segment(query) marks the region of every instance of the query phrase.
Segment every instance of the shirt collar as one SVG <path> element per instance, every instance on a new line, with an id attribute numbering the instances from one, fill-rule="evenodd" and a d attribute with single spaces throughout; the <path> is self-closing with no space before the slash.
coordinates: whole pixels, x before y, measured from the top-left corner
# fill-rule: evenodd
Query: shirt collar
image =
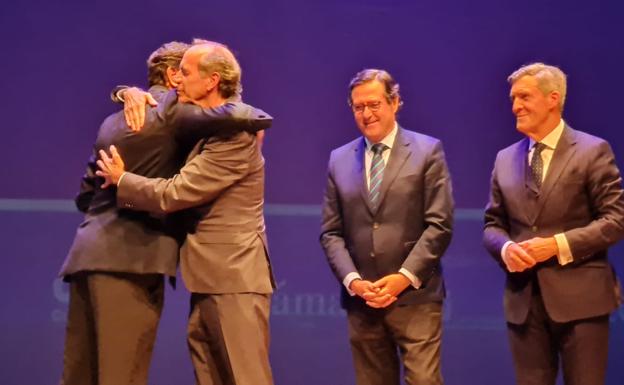
<path id="1" fill-rule="evenodd" d="M 547 135 L 543 138 L 540 142 L 550 149 L 555 150 L 560 139 L 561 138 L 565 126 L 565 122 L 561 119 L 558 125 Z M 530 138 L 529 149 L 533 148 L 535 141 Z"/>
<path id="2" fill-rule="evenodd" d="M 398 130 L 398 124 L 395 120 L 394 127 L 388 135 L 378 143 L 382 143 L 388 147 L 388 149 L 391 149 L 394 143 Z M 365 137 L 364 136 L 367 151 L 371 151 L 371 146 L 376 143 L 372 143 Z"/>

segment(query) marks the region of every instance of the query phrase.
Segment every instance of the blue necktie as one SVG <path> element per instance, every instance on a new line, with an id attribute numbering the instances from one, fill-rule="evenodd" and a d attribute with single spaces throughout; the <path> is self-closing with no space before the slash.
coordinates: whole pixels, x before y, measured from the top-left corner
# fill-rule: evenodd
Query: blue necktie
<path id="1" fill-rule="evenodd" d="M 383 158 L 383 151 L 389 147 L 382 143 L 377 143 L 372 146 L 373 156 L 371 163 L 369 177 L 370 175 L 369 190 L 369 199 L 373 210 L 376 210 L 378 205 L 381 185 L 385 164 Z"/>

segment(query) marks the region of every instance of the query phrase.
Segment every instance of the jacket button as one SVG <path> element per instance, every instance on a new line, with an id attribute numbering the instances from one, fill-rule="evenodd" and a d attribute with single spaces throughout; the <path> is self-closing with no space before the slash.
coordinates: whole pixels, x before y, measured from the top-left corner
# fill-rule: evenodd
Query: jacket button
<path id="1" fill-rule="evenodd" d="M 379 223 L 375 222 L 373 224 L 373 229 L 378 229 L 379 227 Z"/>
<path id="2" fill-rule="evenodd" d="M 536 226 L 532 226 L 531 230 L 534 232 L 537 232 L 538 231 L 538 227 Z"/>
<path id="3" fill-rule="evenodd" d="M 370 257 L 373 258 L 375 257 L 375 253 L 371 251 L 370 253 Z"/>

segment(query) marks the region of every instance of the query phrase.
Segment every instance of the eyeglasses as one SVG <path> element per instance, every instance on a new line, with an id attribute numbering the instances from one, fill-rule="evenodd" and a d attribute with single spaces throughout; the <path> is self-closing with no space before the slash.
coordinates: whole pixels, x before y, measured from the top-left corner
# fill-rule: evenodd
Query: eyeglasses
<path id="1" fill-rule="evenodd" d="M 375 112 L 379 110 L 381 107 L 382 102 L 380 101 L 375 101 L 373 102 L 369 102 L 362 104 L 355 104 L 351 106 L 354 113 L 359 113 L 359 114 L 363 113 L 366 108 L 368 108 L 371 112 Z"/>

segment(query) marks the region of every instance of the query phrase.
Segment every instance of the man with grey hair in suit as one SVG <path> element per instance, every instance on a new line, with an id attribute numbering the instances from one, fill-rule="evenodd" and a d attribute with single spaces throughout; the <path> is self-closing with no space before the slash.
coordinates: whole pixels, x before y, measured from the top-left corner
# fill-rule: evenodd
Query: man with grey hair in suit
<path id="1" fill-rule="evenodd" d="M 99 129 L 93 154 L 82 181 L 76 204 L 79 210 L 85 213 L 85 218 L 79 227 L 60 274 L 66 280 L 70 282 L 70 295 L 62 379 L 64 385 L 98 384 L 103 385 L 147 384 L 149 366 L 163 303 L 165 276 L 175 278 L 178 258 L 179 238 L 175 219 L 153 216 L 146 212 L 117 209 L 115 190 L 102 188 L 102 180 L 95 175 L 97 151 L 114 144 L 127 154 L 126 161 L 128 169 L 135 173 L 149 177 L 171 177 L 181 166 L 185 157 L 197 140 L 215 135 L 234 134 L 245 129 L 254 130 L 266 128 L 270 122 L 260 116 L 260 111 L 241 104 L 208 109 L 188 104 L 177 103 L 175 94 L 167 91 L 177 86 L 180 62 L 189 45 L 170 41 L 152 53 L 147 61 L 150 95 L 161 103 L 160 107 L 146 110 L 147 123 L 139 133 L 129 127 L 121 111 L 107 117 Z"/>
<path id="2" fill-rule="evenodd" d="M 181 270 L 183 281 L 191 293 L 191 309 L 187 338 L 198 385 L 269 385 L 273 383 L 269 359 L 269 316 L 271 295 L 274 285 L 267 248 L 263 211 L 264 197 L 264 163 L 255 134 L 240 132 L 225 138 L 202 140 L 194 148 L 180 172 L 171 178 L 147 178 L 125 170 L 121 155 L 128 156 L 111 148 L 112 159 L 102 151 L 98 174 L 105 177 L 108 183 L 117 185 L 117 202 L 120 207 L 157 213 L 168 213 L 188 209 L 195 215 L 196 221 L 181 250 Z M 187 101 L 206 108 L 217 108 L 230 105 L 229 98 L 239 98 L 241 73 L 239 65 L 231 51 L 222 44 L 204 41 L 191 47 L 184 55 L 181 65 L 181 75 L 177 92 L 180 101 Z"/>
<path id="3" fill-rule="evenodd" d="M 541 63 L 534 63 L 522 67 L 510 75 L 512 111 L 516 118 L 516 129 L 527 137 L 498 152 L 492 173 L 490 199 L 485 212 L 484 245 L 505 272 L 504 311 L 518 385 L 554 385 L 561 362 L 565 385 L 603 385 L 605 380 L 609 332 L 609 315 L 619 304 L 619 285 L 607 258 L 607 249 L 624 237 L 624 193 L 619 172 L 611 147 L 605 140 L 571 128 L 562 118 L 566 89 L 566 76 L 559 68 Z"/>
<path id="4" fill-rule="evenodd" d="M 362 136 L 331 152 L 328 169 L 328 179 L 323 206 L 320 240 L 332 270 L 343 286 L 342 302 L 347 311 L 348 327 L 357 385 L 399 385 L 402 361 L 405 380 L 408 385 L 439 385 L 443 383 L 440 364 L 442 325 L 442 304 L 445 293 L 440 260 L 450 241 L 452 233 L 453 205 L 450 179 L 441 142 L 435 138 L 403 129 L 396 121 L 396 114 L 401 103 L 398 84 L 387 71 L 369 69 L 359 72 L 350 82 L 349 103 Z"/>

